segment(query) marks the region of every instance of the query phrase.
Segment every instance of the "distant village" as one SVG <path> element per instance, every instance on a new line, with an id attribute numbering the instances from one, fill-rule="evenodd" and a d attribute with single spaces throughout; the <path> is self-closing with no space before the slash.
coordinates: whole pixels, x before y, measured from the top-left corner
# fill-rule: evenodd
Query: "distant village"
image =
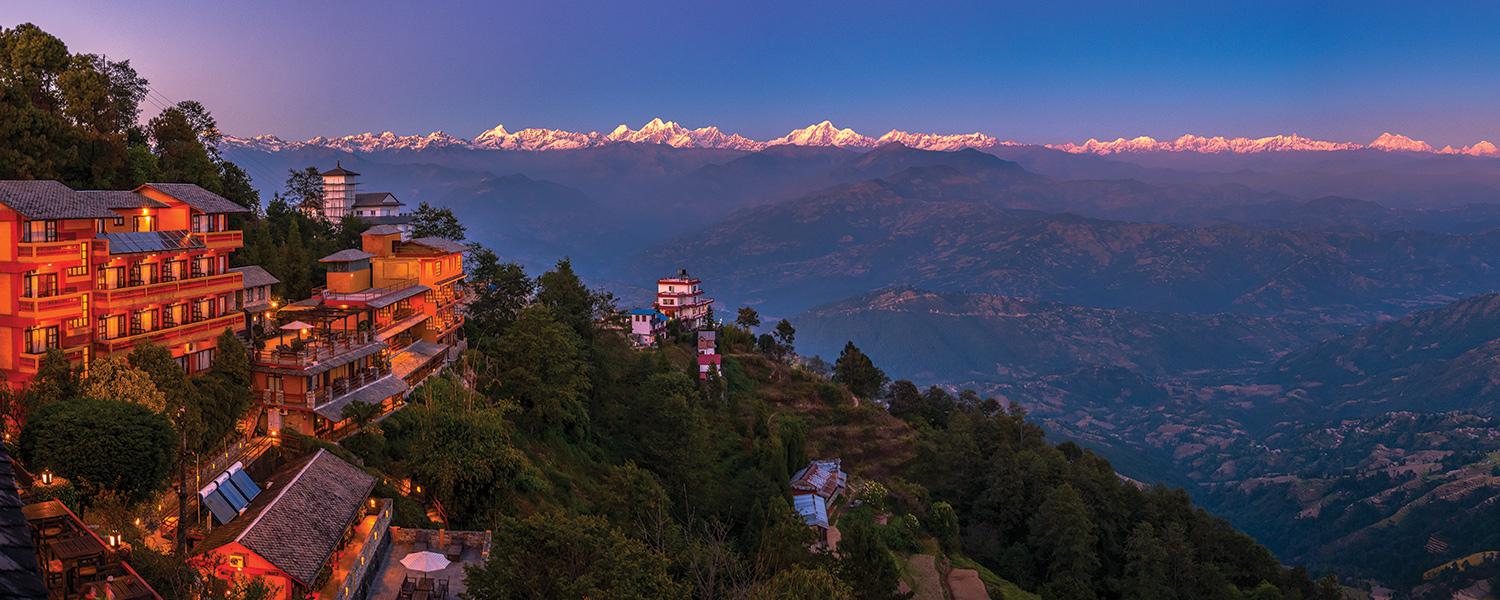
<path id="1" fill-rule="evenodd" d="M 281 298 L 271 291 L 281 280 L 259 265 L 230 267 L 230 256 L 246 243 L 230 219 L 249 210 L 194 184 L 150 184 L 128 191 L 73 190 L 55 181 L 0 181 L 0 369 L 7 389 L 18 395 L 48 372 L 48 357 L 59 357 L 85 378 L 96 365 L 148 345 L 165 348 L 185 375 L 210 370 L 223 332 L 232 332 L 248 349 L 252 406 L 221 453 L 197 465 L 185 494 L 164 493 L 152 513 L 136 518 L 151 533 L 145 544 L 190 544 L 193 563 L 228 582 L 254 576 L 270 584 L 279 599 L 456 598 L 462 590 L 463 568 L 489 558 L 491 532 L 392 527 L 392 500 L 376 493 L 377 479 L 324 448 L 291 461 L 279 460 L 282 438 L 294 434 L 334 443 L 404 408 L 422 382 L 454 362 L 467 348 L 463 327 L 472 292 L 465 286 L 465 244 L 439 237 L 412 237 L 411 217 L 392 193 L 358 191 L 359 174 L 340 165 L 320 173 L 324 204 L 312 216 L 334 224 L 354 216 L 369 224 L 354 246 L 317 258 L 327 277 L 307 298 Z M 124 536 L 86 524 L 56 493 L 71 483 L 46 469 L 36 473 L 0 450 L 0 590 L 6 598 L 161 598 L 128 562 Z M 700 280 L 684 269 L 658 280 L 653 306 L 623 311 L 621 331 L 637 349 L 667 344 L 670 329 L 693 336 L 699 379 L 722 377 L 713 309 Z M 838 459 L 812 461 L 788 481 L 796 511 L 816 533 L 816 548 L 833 549 L 839 540 L 834 518 L 849 481 Z M 383 483 L 420 496 L 422 488 L 409 480 Z M 7 440 L 24 424 L 14 411 L 6 424 Z M 434 522 L 443 523 L 442 507 L 432 506 Z"/>

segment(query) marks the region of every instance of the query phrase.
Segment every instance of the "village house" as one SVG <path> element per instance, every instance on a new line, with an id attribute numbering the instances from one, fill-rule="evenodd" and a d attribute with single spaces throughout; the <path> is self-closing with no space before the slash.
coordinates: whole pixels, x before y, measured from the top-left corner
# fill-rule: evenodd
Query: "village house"
<path id="1" fill-rule="evenodd" d="M 629 337 L 633 345 L 638 348 L 650 347 L 658 344 L 665 332 L 667 321 L 666 315 L 660 311 L 652 309 L 632 309 L 626 313 L 630 323 Z"/>
<path id="2" fill-rule="evenodd" d="M 459 355 L 466 344 L 462 338 L 464 290 L 463 245 L 443 238 L 402 239 L 398 228 L 382 224 L 362 233 L 360 249 L 347 249 L 319 259 L 327 267 L 326 286 L 316 289 L 313 296 L 277 309 L 270 336 L 260 341 L 252 359 L 252 385 L 260 406 L 251 416 L 253 429 L 274 433 L 286 428 L 332 440 L 352 432 L 357 425 L 347 415 L 345 407 L 355 403 L 378 406 L 377 418 L 402 407 L 408 391 Z"/>
<path id="3" fill-rule="evenodd" d="M 705 297 L 698 278 L 690 276 L 685 268 L 675 275 L 659 279 L 654 308 L 664 314 L 668 319 L 680 322 L 688 329 L 701 329 L 709 325 L 713 299 Z"/>
<path id="4" fill-rule="evenodd" d="M 817 533 L 817 545 L 822 548 L 835 549 L 838 540 L 836 530 L 832 525 L 831 515 L 835 513 L 839 500 L 847 492 L 847 474 L 842 471 L 840 459 L 810 461 L 808 465 L 792 476 L 790 483 L 793 499 L 793 507 Z"/>
<path id="5" fill-rule="evenodd" d="M 717 332 L 713 330 L 700 330 L 697 334 L 697 350 L 696 354 L 700 379 L 706 380 L 711 375 L 722 376 L 722 356 L 718 354 L 716 342 Z"/>
<path id="6" fill-rule="evenodd" d="M 34 379 L 43 356 L 50 350 L 60 350 L 73 365 L 86 370 L 92 360 L 126 352 L 147 343 L 165 346 L 190 374 L 209 368 L 219 335 L 226 330 L 243 332 L 247 322 L 240 310 L 244 274 L 228 269 L 230 254 L 244 245 L 241 231 L 230 229 L 228 216 L 249 210 L 193 184 L 145 184 L 129 191 L 75 191 L 56 181 L 0 181 L 0 375 L 15 389 Z"/>
<path id="7" fill-rule="evenodd" d="M 332 223 L 340 223 L 345 217 L 353 216 L 373 226 L 392 226 L 399 230 L 403 239 L 410 238 L 412 231 L 411 216 L 403 213 L 404 204 L 391 192 L 360 192 L 356 189 L 359 184 L 355 180 L 360 174 L 342 167 L 340 163 L 336 163 L 336 168 L 320 173 L 324 194 L 321 216 Z"/>

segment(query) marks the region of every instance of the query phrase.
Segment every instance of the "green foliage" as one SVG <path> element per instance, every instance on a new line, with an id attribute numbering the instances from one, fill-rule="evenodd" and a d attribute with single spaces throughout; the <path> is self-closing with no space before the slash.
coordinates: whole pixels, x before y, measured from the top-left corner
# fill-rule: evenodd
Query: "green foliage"
<path id="1" fill-rule="evenodd" d="M 735 321 L 736 325 L 746 330 L 751 330 L 761 325 L 761 319 L 758 313 L 754 308 L 746 306 L 738 309 L 737 315 Z"/>
<path id="2" fill-rule="evenodd" d="M 1169 562 L 1166 548 L 1156 534 L 1152 525 L 1146 521 L 1136 525 L 1126 542 L 1125 552 L 1126 562 L 1121 593 L 1122 600 L 1169 600 L 1175 597 L 1175 593 L 1168 584 L 1168 572 Z"/>
<path id="3" fill-rule="evenodd" d="M 876 525 L 867 510 L 848 514 L 839 525 L 843 536 L 839 546 L 840 559 L 837 567 L 840 578 L 853 588 L 855 598 L 862 600 L 896 600 L 909 597 L 898 592 L 897 588 L 900 581 L 900 568 L 896 559 L 881 541 Z"/>
<path id="4" fill-rule="evenodd" d="M 166 409 L 166 396 L 158 390 L 148 374 L 132 366 L 122 356 L 110 356 L 93 361 L 88 377 L 81 382 L 79 393 L 84 397 L 119 400 L 141 405 L 159 413 Z"/>
<path id="5" fill-rule="evenodd" d="M 48 405 L 61 400 L 76 397 L 78 393 L 79 382 L 77 373 L 61 350 L 53 348 L 47 351 L 40 362 L 37 374 L 26 388 L 23 402 L 28 413 L 36 411 Z"/>
<path id="6" fill-rule="evenodd" d="M 794 566 L 789 569 L 780 572 L 770 579 L 753 589 L 750 596 L 751 600 L 851 600 L 855 598 L 853 588 L 847 583 L 825 570 Z"/>
<path id="7" fill-rule="evenodd" d="M 843 384 L 858 397 L 868 399 L 878 395 L 889 379 L 883 371 L 875 366 L 872 360 L 849 340 L 844 347 L 834 365 L 833 380 Z"/>
<path id="8" fill-rule="evenodd" d="M 927 529 L 945 552 L 956 552 L 960 550 L 959 524 L 957 515 L 950 503 L 940 501 L 932 503 L 926 519 Z"/>
<path id="9" fill-rule="evenodd" d="M 427 237 L 438 237 L 460 242 L 465 239 L 465 228 L 454 214 L 450 208 L 434 208 L 424 201 L 420 203 L 418 209 L 411 214 L 412 237 L 416 238 Z"/>
<path id="10" fill-rule="evenodd" d="M 478 527 L 504 507 L 503 502 L 517 492 L 541 489 L 544 485 L 536 468 L 525 453 L 514 445 L 514 431 L 504 406 L 493 407 L 468 405 L 455 399 L 441 398 L 431 404 L 410 406 L 384 421 L 382 427 L 392 452 L 409 453 L 408 469 L 413 480 L 424 486 L 447 507 L 455 527 Z"/>
<path id="11" fill-rule="evenodd" d="M 565 431 L 578 436 L 587 430 L 589 419 L 585 405 L 591 386 L 582 342 L 573 330 L 558 319 L 554 310 L 542 303 L 523 309 L 515 323 L 492 344 L 491 359 L 480 385 L 492 399 L 509 399 L 521 407 L 523 421 L 530 431 Z"/>
<path id="12" fill-rule="evenodd" d="M 29 465 L 37 469 L 47 468 L 75 482 L 87 498 L 106 492 L 118 493 L 132 500 L 144 500 L 161 488 L 173 463 L 173 452 L 176 442 L 171 426 L 164 417 L 140 405 L 115 400 L 71 399 L 50 403 L 31 415 L 21 435 L 20 452 Z"/>
<path id="13" fill-rule="evenodd" d="M 615 312 L 613 307 L 614 297 L 608 293 L 589 290 L 574 271 L 570 260 L 562 259 L 557 262 L 555 268 L 539 277 L 537 283 L 536 302 L 553 310 L 556 318 L 570 327 L 584 341 L 593 339 L 595 321 Z"/>
<path id="14" fill-rule="evenodd" d="M 646 600 L 687 598 L 688 588 L 670 578 L 666 557 L 612 527 L 602 518 L 552 512 L 535 514 L 521 519 L 505 518 L 495 529 L 490 557 L 483 565 L 466 569 L 467 598 L 489 600 L 572 598 L 607 598 L 625 600 Z"/>
<path id="15" fill-rule="evenodd" d="M 465 261 L 467 268 L 466 286 L 474 295 L 466 316 L 465 328 L 469 338 L 475 340 L 498 337 L 516 320 L 535 292 L 536 284 L 525 272 L 521 266 L 515 263 L 502 263 L 493 251 L 477 245 L 472 247 Z"/>

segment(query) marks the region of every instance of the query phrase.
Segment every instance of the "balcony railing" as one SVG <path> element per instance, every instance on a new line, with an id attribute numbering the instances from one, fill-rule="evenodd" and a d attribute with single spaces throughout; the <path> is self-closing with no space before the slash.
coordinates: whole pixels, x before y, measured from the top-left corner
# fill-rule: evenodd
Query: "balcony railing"
<path id="1" fill-rule="evenodd" d="M 380 364 L 369 368 L 356 370 L 353 374 L 332 380 L 329 385 L 320 389 L 297 393 L 291 393 L 279 390 L 263 390 L 260 394 L 263 403 L 268 404 L 309 408 L 316 408 L 375 382 L 391 374 L 389 365 Z"/>
<path id="2" fill-rule="evenodd" d="M 17 358 L 16 367 L 19 372 L 34 373 L 38 371 L 41 362 L 45 356 L 45 352 L 33 353 L 22 352 Z M 71 338 L 65 338 L 65 344 L 70 342 L 78 345 L 63 347 L 64 356 L 71 362 L 77 363 L 82 361 L 87 338 L 83 336 L 78 336 Z"/>
<path id="3" fill-rule="evenodd" d="M 325 298 L 352 302 L 368 302 L 396 292 L 401 291 L 419 284 L 419 279 L 408 279 L 395 281 L 378 288 L 374 287 L 354 292 L 339 293 L 319 287 L 314 290 L 315 295 L 321 293 Z"/>
<path id="4" fill-rule="evenodd" d="M 24 319 L 37 320 L 77 317 L 84 317 L 88 315 L 80 314 L 86 304 L 85 297 L 87 292 L 73 292 L 67 294 L 38 298 L 19 298 L 18 303 L 18 316 Z"/>
<path id="5" fill-rule="evenodd" d="M 72 258 L 83 259 L 88 252 L 89 241 L 85 240 L 62 240 L 64 241 L 40 242 L 22 242 L 18 243 L 17 259 L 23 262 L 50 262 L 63 261 Z"/>
<path id="6" fill-rule="evenodd" d="M 243 247 L 243 235 L 241 231 L 235 230 L 228 231 L 208 232 L 195 232 L 193 235 L 201 237 L 205 248 L 212 249 L 235 249 Z"/>
<path id="7" fill-rule="evenodd" d="M 242 275 L 235 271 L 201 277 L 190 277 L 177 280 L 171 280 L 164 277 L 155 283 L 120 287 L 101 291 L 95 296 L 102 308 L 122 308 L 136 305 L 169 303 L 186 299 L 229 293 L 242 289 Z"/>
<path id="8" fill-rule="evenodd" d="M 255 355 L 255 362 L 262 366 L 299 369 L 316 364 L 353 350 L 365 347 L 375 342 L 373 333 L 368 331 L 353 331 L 351 332 L 320 332 L 309 338 L 305 338 L 304 345 L 294 350 L 291 346 L 274 348 L 257 351 Z"/>
<path id="9" fill-rule="evenodd" d="M 186 323 L 172 327 L 164 327 L 160 329 L 136 335 L 131 335 L 109 339 L 96 339 L 95 346 L 107 352 L 114 352 L 130 348 L 140 344 L 149 343 L 169 345 L 184 338 L 205 339 L 217 334 L 226 328 L 237 332 L 243 329 L 244 320 L 242 315 L 232 313 L 207 319 Z"/>

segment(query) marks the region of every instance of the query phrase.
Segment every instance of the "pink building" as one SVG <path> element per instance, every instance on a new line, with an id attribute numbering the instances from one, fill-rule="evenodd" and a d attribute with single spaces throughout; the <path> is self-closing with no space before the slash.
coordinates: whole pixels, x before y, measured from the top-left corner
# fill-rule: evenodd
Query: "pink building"
<path id="1" fill-rule="evenodd" d="M 676 275 L 659 279 L 655 307 L 670 319 L 681 321 L 686 326 L 692 329 L 700 329 L 708 325 L 710 311 L 713 299 L 704 297 L 699 278 L 689 276 L 686 269 L 682 269 Z"/>

